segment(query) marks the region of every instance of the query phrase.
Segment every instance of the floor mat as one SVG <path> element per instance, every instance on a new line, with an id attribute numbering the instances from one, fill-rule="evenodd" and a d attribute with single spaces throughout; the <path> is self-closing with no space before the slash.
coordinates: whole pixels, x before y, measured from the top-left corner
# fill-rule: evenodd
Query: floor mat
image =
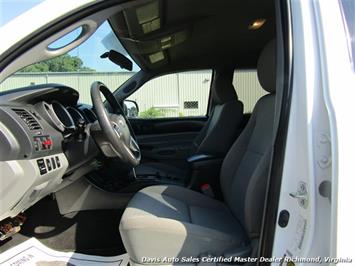
<path id="1" fill-rule="evenodd" d="M 9 249 L 31 238 L 35 238 L 49 248 L 60 251 L 73 251 L 84 254 L 104 256 L 112 256 L 126 253 L 119 232 L 118 227 L 122 213 L 120 210 L 100 210 L 84 211 L 63 216 L 59 212 L 56 201 L 49 198 L 45 198 L 26 211 L 27 219 L 19 233 L 15 234 L 12 238 L 0 243 L 0 253 L 4 252 Z"/>
<path id="2" fill-rule="evenodd" d="M 45 246 L 35 238 L 32 238 L 16 246 L 1 254 L 0 255 L 0 266 L 15 265 L 24 265 L 28 266 L 32 265 L 39 266 L 86 266 L 95 265 L 99 266 L 102 265 L 109 266 L 114 265 L 125 266 L 128 264 L 129 258 L 127 254 L 115 256 L 107 257 L 90 255 L 86 255 L 78 253 L 68 252 L 62 252 L 54 250 Z"/>

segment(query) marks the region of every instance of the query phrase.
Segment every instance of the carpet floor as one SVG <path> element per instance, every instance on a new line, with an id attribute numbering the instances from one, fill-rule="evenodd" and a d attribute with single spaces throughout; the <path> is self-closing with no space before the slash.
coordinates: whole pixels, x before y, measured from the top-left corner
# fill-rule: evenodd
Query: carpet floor
<path id="1" fill-rule="evenodd" d="M 60 251 L 74 251 L 80 253 L 93 255 L 110 256 L 126 253 L 121 239 L 118 228 L 119 222 L 122 214 L 122 210 L 94 210 L 78 212 L 63 216 L 59 212 L 56 201 L 48 197 L 39 202 L 25 212 L 27 219 L 20 232 L 0 244 L 0 253 L 27 240 L 32 237 L 34 237 L 50 248 Z"/>

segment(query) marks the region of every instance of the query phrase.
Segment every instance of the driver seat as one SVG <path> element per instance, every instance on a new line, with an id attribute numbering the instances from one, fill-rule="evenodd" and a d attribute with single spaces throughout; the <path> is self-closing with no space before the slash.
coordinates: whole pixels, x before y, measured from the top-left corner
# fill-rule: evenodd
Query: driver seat
<path id="1" fill-rule="evenodd" d="M 220 181 L 224 199 L 224 203 L 197 192 L 182 187 L 161 185 L 148 187 L 135 194 L 125 211 L 120 222 L 120 233 L 132 265 L 138 265 L 153 264 L 144 258 L 184 257 L 199 257 L 204 255 L 221 256 L 240 255 L 242 250 L 250 250 L 253 242 L 259 238 L 269 166 L 271 158 L 272 136 L 273 131 L 276 78 L 275 64 L 275 41 L 271 41 L 263 50 L 258 61 L 258 76 L 261 86 L 270 93 L 260 98 L 245 129 L 229 150 L 223 162 L 220 174 Z M 159 264 L 173 264 L 161 262 Z M 248 252 L 242 254 L 248 256 Z"/>

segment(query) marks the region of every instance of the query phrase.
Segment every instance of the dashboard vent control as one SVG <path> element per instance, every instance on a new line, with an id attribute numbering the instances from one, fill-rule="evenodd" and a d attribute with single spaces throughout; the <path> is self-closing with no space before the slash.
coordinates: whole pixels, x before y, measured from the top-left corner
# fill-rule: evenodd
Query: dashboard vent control
<path id="1" fill-rule="evenodd" d="M 39 130 L 42 129 L 42 128 L 38 122 L 35 118 L 34 116 L 33 116 L 27 111 L 23 109 L 12 109 L 26 124 L 31 131 L 35 130 Z"/>

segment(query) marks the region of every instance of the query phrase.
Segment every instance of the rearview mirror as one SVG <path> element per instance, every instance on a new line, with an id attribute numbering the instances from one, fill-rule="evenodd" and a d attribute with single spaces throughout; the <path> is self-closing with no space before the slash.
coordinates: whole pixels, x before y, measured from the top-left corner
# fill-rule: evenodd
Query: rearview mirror
<path id="1" fill-rule="evenodd" d="M 124 100 L 124 112 L 127 118 L 133 118 L 138 117 L 139 111 L 138 105 L 135 101 L 131 100 Z"/>
<path id="2" fill-rule="evenodd" d="M 109 50 L 111 51 L 106 52 L 99 57 L 103 58 L 107 58 L 114 63 L 122 68 L 127 70 L 132 71 L 133 67 L 133 62 L 125 56 L 122 54 L 114 50 Z"/>

